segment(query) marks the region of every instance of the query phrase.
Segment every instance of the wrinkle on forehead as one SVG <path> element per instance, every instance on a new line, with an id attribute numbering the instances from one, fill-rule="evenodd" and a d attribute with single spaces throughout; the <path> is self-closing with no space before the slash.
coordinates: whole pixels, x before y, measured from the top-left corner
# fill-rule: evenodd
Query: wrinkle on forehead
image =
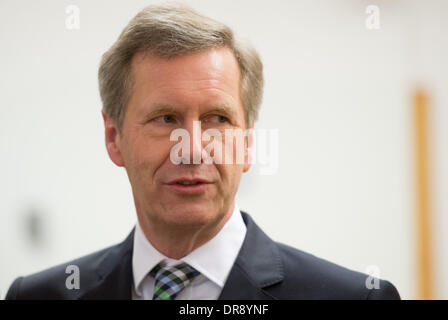
<path id="1" fill-rule="evenodd" d="M 232 52 L 227 48 L 220 48 L 171 58 L 164 58 L 142 53 L 137 54 L 132 62 L 134 77 L 133 99 L 137 99 L 139 106 L 147 106 L 156 103 L 179 105 L 183 104 L 188 105 L 188 100 L 196 102 L 203 100 L 204 104 L 215 103 L 234 105 L 243 111 L 240 93 L 240 72 L 238 64 Z M 205 101 L 209 97 L 214 101 Z"/>
<path id="2" fill-rule="evenodd" d="M 219 83 L 228 85 L 229 89 L 233 86 L 240 92 L 240 73 L 239 66 L 231 50 L 227 48 L 217 48 L 201 52 L 195 53 L 169 58 L 165 58 L 146 53 L 137 53 L 132 60 L 132 72 L 134 77 L 142 78 L 146 80 L 154 80 L 156 85 L 163 86 L 166 81 L 171 85 L 176 84 L 186 85 L 189 83 L 198 87 L 216 86 Z M 156 76 L 158 79 L 151 79 L 151 76 Z M 239 79 L 238 83 L 235 83 L 234 79 Z M 140 63 L 148 60 L 149 63 Z"/>

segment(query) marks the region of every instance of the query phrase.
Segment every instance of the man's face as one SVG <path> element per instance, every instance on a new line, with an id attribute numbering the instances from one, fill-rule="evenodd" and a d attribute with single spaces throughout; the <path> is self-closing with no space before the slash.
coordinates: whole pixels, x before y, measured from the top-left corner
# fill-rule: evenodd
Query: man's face
<path id="1" fill-rule="evenodd" d="M 139 53 L 132 60 L 133 87 L 123 123 L 121 135 L 117 134 L 114 139 L 116 146 L 116 152 L 107 147 L 112 159 L 117 165 L 125 166 L 132 186 L 135 204 L 140 222 L 144 224 L 151 223 L 158 226 L 198 227 L 217 224 L 231 213 L 234 198 L 241 178 L 241 174 L 249 169 L 246 146 L 245 149 L 244 163 L 220 164 L 193 164 L 193 154 L 211 142 L 201 142 L 201 136 L 194 138 L 193 121 L 201 121 L 202 132 L 208 129 L 218 129 L 222 134 L 224 144 L 225 130 L 239 128 L 245 130 L 245 119 L 243 107 L 240 98 L 240 73 L 238 64 L 232 52 L 225 47 L 167 59 Z M 190 154 L 181 154 L 190 159 L 190 164 L 174 164 L 170 158 L 170 151 L 179 141 L 170 141 L 171 132 L 179 128 L 187 130 L 190 136 Z M 201 184 L 193 186 L 184 186 L 177 183 L 179 179 L 184 180 L 201 180 Z M 108 122 L 112 127 L 111 120 L 106 117 L 106 137 Z"/>

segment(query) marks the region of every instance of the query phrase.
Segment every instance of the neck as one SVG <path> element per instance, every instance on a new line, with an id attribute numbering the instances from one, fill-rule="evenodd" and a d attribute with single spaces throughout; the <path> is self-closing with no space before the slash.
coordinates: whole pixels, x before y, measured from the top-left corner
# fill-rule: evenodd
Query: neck
<path id="1" fill-rule="evenodd" d="M 178 260 L 184 257 L 216 236 L 232 215 L 234 208 L 234 203 L 233 203 L 226 214 L 220 219 L 205 225 L 197 226 L 190 226 L 168 225 L 151 221 L 139 216 L 139 222 L 144 235 L 154 248 L 167 257 L 173 259 Z"/>

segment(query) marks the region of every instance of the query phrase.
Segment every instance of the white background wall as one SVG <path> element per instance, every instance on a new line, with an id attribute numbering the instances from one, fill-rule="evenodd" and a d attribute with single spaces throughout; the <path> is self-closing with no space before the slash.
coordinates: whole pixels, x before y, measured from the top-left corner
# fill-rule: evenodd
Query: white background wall
<path id="1" fill-rule="evenodd" d="M 379 266 L 382 277 L 394 283 L 404 298 L 416 298 L 415 241 L 414 162 L 411 93 L 417 83 L 424 83 L 435 98 L 432 128 L 434 132 L 435 203 L 438 279 L 438 298 L 448 298 L 448 256 L 441 253 L 447 251 L 448 204 L 446 196 L 448 176 L 447 163 L 447 58 L 448 3 L 444 1 L 285 1 L 186 1 L 200 11 L 230 25 L 238 35 L 250 40 L 261 54 L 265 67 L 266 88 L 258 128 L 280 129 L 279 169 L 276 175 L 263 176 L 254 171 L 244 175 L 238 196 L 239 207 L 251 214 L 262 228 L 273 238 L 363 273 L 369 265 Z M 13 279 L 71 259 L 123 240 L 135 222 L 135 212 L 130 187 L 124 170 L 113 166 L 105 151 L 97 81 L 97 69 L 101 55 L 113 42 L 130 19 L 150 1 L 24 1 L 2 0 L 0 4 L 0 93 L 0 298 L 4 296 Z M 32 212 L 41 217 L 40 229 L 44 235 L 40 242 L 29 240 L 25 222 Z M 365 29 L 366 7 L 372 4 L 380 7 L 381 27 L 378 31 Z M 66 7 L 72 4 L 80 8 L 80 30 L 69 30 L 65 27 Z"/>

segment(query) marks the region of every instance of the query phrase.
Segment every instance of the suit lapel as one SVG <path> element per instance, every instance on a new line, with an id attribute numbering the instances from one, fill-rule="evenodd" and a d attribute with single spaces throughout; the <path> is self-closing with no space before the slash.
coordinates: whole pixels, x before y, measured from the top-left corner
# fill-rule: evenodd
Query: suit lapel
<path id="1" fill-rule="evenodd" d="M 247 228 L 246 236 L 241 249 L 233 266 L 219 299 L 224 300 L 244 299 L 248 300 L 267 299 L 274 299 L 276 298 L 268 293 L 265 288 L 283 281 L 284 276 L 283 267 L 278 247 L 255 223 L 247 213 L 241 211 L 242 216 Z"/>
<path id="2" fill-rule="evenodd" d="M 133 229 L 126 239 L 118 245 L 111 248 L 107 253 L 96 269 L 97 279 L 95 283 L 90 286 L 91 287 L 79 295 L 78 299 L 95 299 L 128 300 L 132 299 L 132 283 L 133 279 L 132 270 L 132 258 L 134 233 L 135 229 Z"/>
<path id="3" fill-rule="evenodd" d="M 264 289 L 282 281 L 284 277 L 283 266 L 278 247 L 255 223 L 247 213 L 240 211 L 247 228 L 246 236 L 244 242 L 218 300 L 243 300 L 276 299 Z M 80 293 L 77 299 L 119 299 L 128 300 L 132 299 L 132 260 L 134 229 L 124 241 L 118 245 L 111 248 L 96 268 L 96 281 Z"/>

